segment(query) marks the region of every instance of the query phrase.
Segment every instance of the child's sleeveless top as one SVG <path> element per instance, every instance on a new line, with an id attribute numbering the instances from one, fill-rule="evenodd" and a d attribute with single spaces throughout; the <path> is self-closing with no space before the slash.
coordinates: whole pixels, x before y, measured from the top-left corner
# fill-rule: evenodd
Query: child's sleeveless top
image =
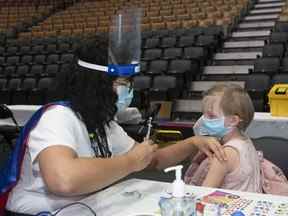
<path id="1" fill-rule="evenodd" d="M 251 140 L 247 138 L 246 140 L 238 139 L 233 139 L 224 144 L 224 146 L 231 147 L 235 149 L 239 152 L 240 160 L 239 166 L 233 171 L 227 174 L 224 179 L 223 183 L 219 188 L 227 189 L 244 191 L 255 192 L 262 192 L 261 176 L 260 171 L 260 160 L 258 156 L 257 152 Z M 186 183 L 201 186 L 208 172 L 209 168 L 209 162 L 208 157 L 201 162 L 201 155 L 196 155 L 186 173 L 184 178 Z"/>

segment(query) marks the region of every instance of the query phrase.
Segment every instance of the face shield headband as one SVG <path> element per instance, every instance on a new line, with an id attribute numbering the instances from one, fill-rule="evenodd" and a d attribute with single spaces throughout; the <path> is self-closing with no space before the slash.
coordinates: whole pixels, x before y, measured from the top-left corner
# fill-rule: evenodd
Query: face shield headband
<path id="1" fill-rule="evenodd" d="M 134 64 L 118 65 L 112 64 L 108 64 L 108 66 L 98 65 L 83 61 L 79 59 L 78 61 L 78 65 L 85 68 L 99 71 L 106 72 L 111 76 L 128 77 L 133 76 L 139 73 L 140 71 L 140 67 L 139 63 Z"/>

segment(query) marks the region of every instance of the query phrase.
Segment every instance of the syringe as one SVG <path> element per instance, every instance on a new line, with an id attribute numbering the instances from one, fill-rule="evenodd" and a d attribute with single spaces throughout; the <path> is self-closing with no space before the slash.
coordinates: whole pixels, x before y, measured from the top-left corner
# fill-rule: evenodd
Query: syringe
<path id="1" fill-rule="evenodd" d="M 149 117 L 148 121 L 147 124 L 148 122 L 148 127 L 147 132 L 145 138 L 145 140 L 149 140 L 151 132 L 152 126 L 152 117 Z"/>

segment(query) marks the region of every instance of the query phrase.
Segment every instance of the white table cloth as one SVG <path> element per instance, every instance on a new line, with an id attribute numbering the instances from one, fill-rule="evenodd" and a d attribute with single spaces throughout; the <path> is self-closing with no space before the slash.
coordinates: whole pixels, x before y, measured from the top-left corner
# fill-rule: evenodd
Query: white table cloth
<path id="1" fill-rule="evenodd" d="M 247 134 L 252 138 L 256 138 L 265 136 L 269 136 L 280 137 L 288 139 L 288 117 L 277 117 L 271 116 L 271 113 L 266 113 L 256 112 L 253 120 L 247 130 Z"/>
<path id="2" fill-rule="evenodd" d="M 80 201 L 84 203 L 92 208 L 96 212 L 97 216 L 139 216 L 160 215 L 160 209 L 158 205 L 160 198 L 165 195 L 167 191 L 171 191 L 171 184 L 167 183 L 147 180 L 134 179 L 130 179 L 109 188 L 96 194 L 94 194 Z M 257 202 L 259 200 L 272 202 L 274 206 L 282 204 L 288 205 L 288 197 L 268 195 L 252 193 L 232 191 L 225 190 L 225 191 L 238 195 L 246 199 L 252 200 Z M 62 216 L 75 215 L 88 216 L 93 215 L 87 209 L 82 206 L 76 205 L 61 211 L 58 215 Z M 201 197 L 210 193 L 216 190 L 215 188 L 211 188 L 190 186 L 185 186 L 185 192 L 188 192 L 197 195 L 197 197 Z M 288 207 L 286 211 L 281 216 L 288 215 Z M 249 216 L 249 206 L 245 215 Z M 253 209 L 253 204 L 251 204 L 251 209 Z M 136 196 L 140 194 L 142 196 Z M 219 190 L 224 191 L 220 189 L 216 189 Z"/>

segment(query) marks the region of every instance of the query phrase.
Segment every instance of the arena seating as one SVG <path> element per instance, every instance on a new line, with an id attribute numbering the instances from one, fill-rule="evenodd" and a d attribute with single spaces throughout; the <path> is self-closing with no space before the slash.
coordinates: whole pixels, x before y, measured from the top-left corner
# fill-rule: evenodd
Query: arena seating
<path id="1" fill-rule="evenodd" d="M 280 82 L 280 78 L 288 69 L 288 62 L 286 55 L 288 25 L 284 20 L 286 10 L 280 0 L 269 8 L 262 0 L 255 1 L 241 0 L 208 0 L 204 1 L 196 0 L 171 0 L 167 1 L 153 0 L 133 0 L 129 1 L 119 0 L 92 1 L 94 0 L 66 1 L 63 7 L 63 1 L 42 1 L 38 4 L 33 1 L 10 1 L 0 1 L 8 13 L 0 12 L 0 19 L 25 15 L 25 20 L 28 13 L 33 22 L 19 29 L 0 46 L 0 68 L 1 92 L 3 103 L 14 104 L 42 104 L 47 102 L 53 92 L 46 83 L 51 82 L 65 70 L 74 59 L 74 53 L 82 39 L 98 34 L 103 34 L 108 31 L 113 16 L 120 10 L 132 6 L 142 8 L 142 42 L 141 73 L 134 78 L 135 97 L 132 103 L 142 109 L 147 109 L 152 101 L 169 101 L 181 110 L 179 106 L 179 100 L 198 100 L 202 97 L 193 90 L 194 82 L 204 82 L 229 81 L 241 83 L 250 93 L 257 111 L 268 111 L 266 94 L 272 84 Z M 172 119 L 182 118 L 177 112 L 172 110 Z M 258 24 L 260 15 L 264 16 L 265 23 Z M 11 27 L 25 21 L 21 18 L 14 19 L 18 20 Z M 10 30 L 6 24 L 2 30 L 7 34 Z M 269 35 L 265 30 L 274 30 Z M 260 85 L 254 84 L 256 78 Z M 255 31 L 247 35 L 247 31 Z"/>
<path id="2" fill-rule="evenodd" d="M 133 5 L 133 7 L 139 7 L 143 9 L 142 27 L 142 31 L 147 31 L 163 29 L 172 29 L 185 28 L 187 29 L 198 26 L 205 27 L 213 25 L 224 26 L 228 26 L 233 23 L 238 19 L 240 14 L 243 14 L 249 5 L 247 0 L 231 0 L 225 1 L 221 0 L 215 1 L 209 0 L 205 1 L 179 0 L 162 1 L 158 0 L 154 1 L 149 0 L 143 1 L 136 0 L 128 1 L 81 1 L 63 11 L 60 11 L 56 13 L 37 25 L 32 27 L 32 31 L 20 34 L 20 37 L 29 37 L 33 36 L 40 37 L 61 35 L 68 36 L 73 35 L 80 36 L 78 35 L 94 34 L 97 32 L 108 32 L 112 17 L 119 9 L 123 9 Z"/>

